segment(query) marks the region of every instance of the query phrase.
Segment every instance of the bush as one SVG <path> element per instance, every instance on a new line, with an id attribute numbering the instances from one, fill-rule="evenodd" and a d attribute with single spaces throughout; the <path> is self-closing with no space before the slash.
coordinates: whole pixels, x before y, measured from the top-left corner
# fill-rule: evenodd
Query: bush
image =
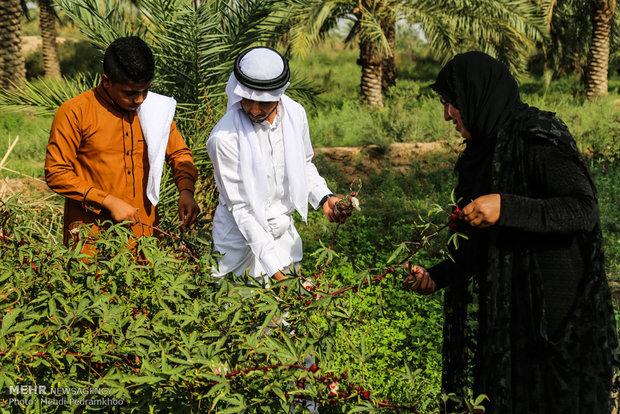
<path id="1" fill-rule="evenodd" d="M 0 341 L 0 384 L 7 407 L 26 409 L 28 402 L 45 405 L 48 412 L 64 412 L 76 407 L 50 403 L 50 399 L 68 396 L 50 393 L 51 388 L 97 389 L 100 394 L 70 395 L 76 404 L 93 411 L 109 411 L 110 406 L 100 405 L 105 396 L 110 404 L 122 401 L 119 411 L 196 412 L 206 410 L 237 412 L 276 412 L 301 411 L 302 400 L 317 400 L 323 412 L 417 406 L 421 412 L 437 411 L 439 400 L 440 298 L 423 298 L 403 292 L 393 270 L 379 283 L 366 283 L 369 272 L 356 270 L 345 258 L 317 268 L 306 262 L 303 273 L 316 284 L 311 293 L 303 289 L 297 276 L 270 287 L 258 285 L 250 277 L 214 284 L 208 273 L 214 262 L 203 227 L 190 238 L 166 237 L 161 243 L 152 238 L 133 239 L 128 229 L 120 223 L 93 235 L 86 226 L 76 235 L 74 248 L 65 248 L 46 235 L 28 210 L 9 201 L 0 211 L 0 254 L 5 258 L 0 264 L 0 308 L 3 314 Z M 18 385 L 47 386 L 47 393 L 20 395 Z M 96 250 L 91 257 L 80 252 L 86 242 Z"/>

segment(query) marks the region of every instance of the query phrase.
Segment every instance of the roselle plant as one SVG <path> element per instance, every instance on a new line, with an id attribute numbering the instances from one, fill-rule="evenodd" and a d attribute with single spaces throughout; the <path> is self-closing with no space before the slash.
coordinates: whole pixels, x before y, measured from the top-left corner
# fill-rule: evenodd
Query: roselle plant
<path id="1" fill-rule="evenodd" d="M 455 249 L 458 249 L 459 238 L 468 238 L 464 233 L 458 231 L 459 226 L 463 223 L 460 209 L 455 198 L 454 190 L 451 192 L 449 211 L 440 205 L 434 203 L 427 216 L 447 216 L 447 221 L 440 225 L 419 217 L 422 224 L 415 225 L 420 230 L 415 241 L 401 243 L 387 261 L 387 265 L 382 268 L 368 269 L 380 273 L 372 278 L 369 274 L 357 284 L 330 291 L 331 283 L 328 283 L 326 293 L 314 293 L 315 298 L 320 299 L 327 295 L 336 296 L 350 290 L 356 293 L 360 285 L 383 281 L 388 274 L 393 274 L 404 269 L 406 273 L 410 267 L 410 261 L 415 254 L 428 247 L 431 241 L 444 230 L 451 229 L 452 233 L 448 238 L 446 246 L 453 245 Z M 336 233 L 341 223 L 333 230 L 332 241 L 329 247 L 324 246 L 313 254 L 318 255 L 316 267 L 317 271 L 313 273 L 313 279 L 319 279 L 329 265 L 330 260 L 334 257 L 334 247 L 336 240 Z M 352 211 L 351 205 L 359 211 L 359 202 L 357 198 L 361 185 L 361 181 L 357 191 L 352 190 L 342 203 L 346 206 L 343 210 L 350 216 Z M 308 290 L 317 291 L 318 285 L 314 283 Z M 442 254 L 450 256 L 447 249 L 443 249 Z M 396 263 L 391 265 L 399 256 L 404 256 Z"/>
<path id="2" fill-rule="evenodd" d="M 425 383 L 420 370 L 407 368 L 394 379 L 410 388 L 410 397 L 393 399 L 383 392 L 377 380 L 383 372 L 368 371 L 377 362 L 374 344 L 364 334 L 363 304 L 352 306 L 362 292 L 371 302 L 370 287 L 360 283 L 360 293 L 328 294 L 343 287 L 345 266 L 333 262 L 319 271 L 314 293 L 304 289 L 301 278 L 292 277 L 269 288 L 248 277 L 238 277 L 215 284 L 208 272 L 215 262 L 205 238 L 188 235 L 164 234 L 161 242 L 149 237 L 135 240 L 126 225 L 112 225 L 95 236 L 85 227 L 78 231 L 71 249 L 46 236 L 34 221 L 25 219 L 27 212 L 12 204 L 0 206 L 0 313 L 2 320 L 0 335 L 0 398 L 6 403 L 17 396 L 9 393 L 10 386 L 87 387 L 109 390 L 106 396 L 124 402 L 119 411 L 208 412 L 300 412 L 310 402 L 321 407 L 321 412 L 384 410 L 418 412 L 425 403 L 416 390 Z M 45 412 L 71 412 L 76 406 L 48 405 Z M 39 405 L 48 395 L 33 394 L 20 397 Z M 91 257 L 80 252 L 85 242 L 92 245 L 96 253 Z M 82 402 L 98 400 L 98 395 L 73 396 Z M 89 405 L 86 410 L 109 412 L 109 407 Z M 16 410 L 28 410 L 28 405 L 21 404 Z"/>

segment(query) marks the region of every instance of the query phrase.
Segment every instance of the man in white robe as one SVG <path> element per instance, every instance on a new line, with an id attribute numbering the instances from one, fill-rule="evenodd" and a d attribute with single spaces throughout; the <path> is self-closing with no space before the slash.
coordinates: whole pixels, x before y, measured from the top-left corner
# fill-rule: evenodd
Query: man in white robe
<path id="1" fill-rule="evenodd" d="M 313 154 L 306 114 L 302 106 L 284 94 L 287 87 L 290 74 L 287 61 L 275 50 L 264 47 L 254 47 L 242 52 L 237 59 L 226 88 L 228 99 L 227 112 L 214 128 L 206 144 L 213 165 L 216 182 L 219 192 L 219 204 L 213 217 L 213 238 L 215 250 L 222 252 L 214 278 L 220 278 L 229 273 L 242 274 L 247 270 L 251 276 L 266 283 L 271 279 L 283 280 L 288 270 L 302 259 L 302 241 L 294 225 L 292 214 L 296 209 L 306 222 L 309 202 L 315 209 L 322 208 L 329 221 L 340 220 L 333 208 L 340 199 L 334 196 L 312 162 Z"/>

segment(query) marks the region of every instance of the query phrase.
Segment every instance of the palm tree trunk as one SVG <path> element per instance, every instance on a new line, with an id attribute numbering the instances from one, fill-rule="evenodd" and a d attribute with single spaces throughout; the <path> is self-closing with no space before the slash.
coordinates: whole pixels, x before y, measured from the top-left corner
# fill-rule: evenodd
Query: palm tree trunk
<path id="1" fill-rule="evenodd" d="M 593 28 L 591 45 L 586 72 L 586 96 L 591 99 L 608 93 L 608 70 L 610 46 L 610 40 L 611 24 L 616 6 L 616 0 L 591 0 L 592 12 L 592 18 Z"/>
<path id="2" fill-rule="evenodd" d="M 42 46 L 44 65 L 45 75 L 54 78 L 61 78 L 61 74 L 56 41 L 56 37 L 55 16 L 52 8 L 52 4 L 51 0 L 39 0 L 40 10 L 40 27 L 42 39 Z"/>
<path id="3" fill-rule="evenodd" d="M 385 93 L 388 89 L 396 84 L 396 74 L 395 51 L 396 27 L 396 15 L 391 13 L 389 17 L 385 19 L 382 25 L 384 33 L 387 39 L 391 51 L 390 55 L 385 56 L 382 63 L 382 92 Z"/>
<path id="4" fill-rule="evenodd" d="M 360 57 L 358 61 L 362 68 L 361 85 L 361 99 L 362 103 L 371 106 L 383 107 L 382 92 L 382 57 L 379 56 L 375 46 L 370 42 L 360 40 Z"/>
<path id="5" fill-rule="evenodd" d="M 25 62 L 22 52 L 21 25 L 21 18 L 22 8 L 20 0 L 3 0 L 2 8 L 0 6 L 0 88 L 12 89 L 11 82 L 18 83 L 24 78 L 26 73 L 25 66 Z"/>

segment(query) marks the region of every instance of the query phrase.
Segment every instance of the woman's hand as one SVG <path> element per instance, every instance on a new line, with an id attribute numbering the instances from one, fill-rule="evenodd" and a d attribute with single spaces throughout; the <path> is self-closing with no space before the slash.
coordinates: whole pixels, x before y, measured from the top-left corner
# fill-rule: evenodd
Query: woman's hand
<path id="1" fill-rule="evenodd" d="M 406 268 L 409 268 L 409 274 L 403 282 L 404 286 L 412 291 L 417 292 L 421 294 L 427 295 L 435 292 L 436 288 L 436 283 L 432 280 L 428 271 L 422 267 L 416 265 L 412 267 L 406 266 Z"/>
<path id="2" fill-rule="evenodd" d="M 463 208 L 461 218 L 468 222 L 471 226 L 483 228 L 489 227 L 497 223 L 500 217 L 501 205 L 501 195 L 496 193 L 481 196 L 475 199 Z"/>

